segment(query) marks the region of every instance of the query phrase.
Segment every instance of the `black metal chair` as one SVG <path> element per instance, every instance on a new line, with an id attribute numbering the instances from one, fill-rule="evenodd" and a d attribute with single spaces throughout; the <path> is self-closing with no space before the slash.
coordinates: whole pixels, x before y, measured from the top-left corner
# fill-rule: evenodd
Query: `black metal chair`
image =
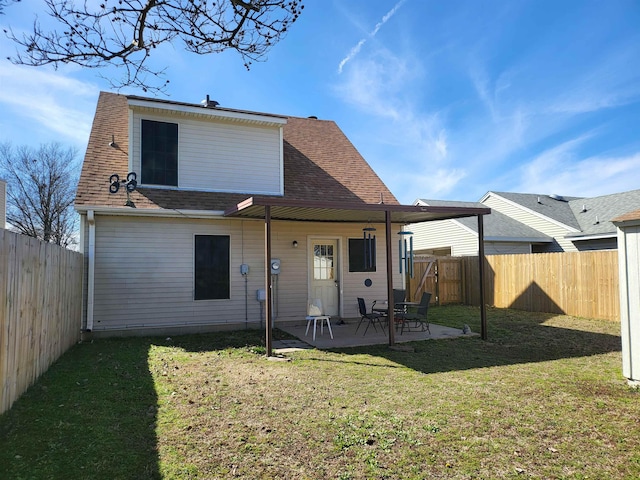
<path id="1" fill-rule="evenodd" d="M 365 302 L 363 298 L 358 297 L 357 300 L 358 302 L 359 312 L 361 316 L 361 319 L 356 329 L 356 334 L 363 321 L 367 320 L 368 322 L 367 326 L 364 332 L 363 336 L 366 335 L 369 326 L 373 325 L 375 331 L 377 332 L 376 322 L 380 325 L 381 329 L 386 333 L 382 319 L 385 317 L 381 314 L 376 312 L 367 312 Z"/>
<path id="2" fill-rule="evenodd" d="M 421 331 L 427 331 L 431 334 L 427 317 L 429 304 L 432 294 L 426 291 L 422 296 L 416 312 L 410 312 L 404 313 L 399 316 L 402 324 L 401 333 L 402 334 L 406 325 L 408 329 L 407 323 L 411 322 L 415 322 L 415 328 L 420 327 Z"/>

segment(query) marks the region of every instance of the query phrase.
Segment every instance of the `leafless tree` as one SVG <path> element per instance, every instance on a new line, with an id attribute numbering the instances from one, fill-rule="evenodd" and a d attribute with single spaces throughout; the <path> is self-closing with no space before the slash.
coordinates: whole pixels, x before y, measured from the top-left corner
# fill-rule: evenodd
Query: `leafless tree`
<path id="1" fill-rule="evenodd" d="M 60 144 L 54 143 L 43 145 L 36 149 L 24 146 L 15 149 L 8 143 L 0 144 L 0 173 L 7 182 L 7 221 L 16 232 L 67 247 L 75 243 L 77 222 L 77 215 L 73 209 L 73 204 L 77 179 L 76 151 L 72 148 L 65 149 Z"/>
<path id="2" fill-rule="evenodd" d="M 0 15 L 4 14 L 4 8 L 10 4 L 11 3 L 15 3 L 21 1 L 19 0 L 0 0 Z"/>
<path id="3" fill-rule="evenodd" d="M 118 82 L 111 81 L 113 87 L 135 86 L 145 90 L 162 90 L 168 81 L 160 82 L 156 79 L 164 74 L 164 69 L 157 70 L 148 65 L 151 54 L 158 46 L 178 40 L 182 41 L 186 50 L 198 54 L 218 53 L 230 49 L 238 52 L 248 69 L 253 61 L 263 60 L 270 47 L 279 41 L 298 18 L 304 7 L 301 0 L 108 0 L 86 1 L 77 7 L 73 0 L 44 0 L 49 14 L 61 27 L 53 31 L 44 31 L 36 18 L 32 32 L 17 37 L 11 29 L 5 33 L 18 45 L 18 53 L 9 59 L 17 64 L 36 66 L 72 63 L 91 68 L 97 68 L 114 65 L 123 69 L 124 75 Z M 158 84 L 152 85 L 148 76 L 155 77 Z"/>

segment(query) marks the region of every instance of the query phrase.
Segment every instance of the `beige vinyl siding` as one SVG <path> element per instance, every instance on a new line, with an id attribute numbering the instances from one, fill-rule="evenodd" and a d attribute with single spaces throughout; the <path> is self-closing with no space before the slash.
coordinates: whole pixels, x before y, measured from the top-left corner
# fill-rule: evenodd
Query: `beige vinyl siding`
<path id="1" fill-rule="evenodd" d="M 281 152 L 280 129 L 276 127 L 262 127 L 204 120 L 197 120 L 182 116 L 162 116 L 133 113 L 133 143 L 131 164 L 132 171 L 140 172 L 141 138 L 141 119 L 178 123 L 178 187 L 184 189 L 230 192 L 249 192 L 253 194 L 282 194 L 281 175 Z M 139 179 L 144 185 L 144 178 Z"/>
<path id="2" fill-rule="evenodd" d="M 407 226 L 406 230 L 414 232 L 414 250 L 419 251 L 427 249 L 437 249 L 451 247 L 451 256 L 478 255 L 478 237 L 476 233 L 471 231 L 453 220 L 441 220 L 443 221 L 424 222 Z"/>
<path id="3" fill-rule="evenodd" d="M 264 222 L 232 219 L 172 219 L 96 215 L 96 231 L 94 331 L 144 329 L 166 327 L 225 326 L 241 329 L 245 324 L 245 306 L 249 326 L 259 326 L 261 318 L 260 304 L 256 299 L 256 290 L 264 287 Z M 361 237 L 361 225 L 274 222 L 272 228 L 272 257 L 281 259 L 281 273 L 274 281 L 274 298 L 276 302 L 276 322 L 303 321 L 309 296 L 309 284 L 307 272 L 309 242 L 314 238 L 335 238 L 339 241 L 340 263 L 341 315 L 348 317 L 357 316 L 356 297 L 363 296 L 368 301 L 386 298 L 386 282 L 384 225 L 378 226 L 377 247 L 378 270 L 374 273 L 348 273 L 347 237 Z M 231 298 L 227 300 L 193 300 L 194 264 L 194 238 L 195 234 L 230 235 L 231 245 Z M 401 286 L 402 279 L 397 270 L 397 252 L 394 252 L 394 285 Z M 245 293 L 245 278 L 239 273 L 242 262 L 250 266 Z M 363 283 L 366 278 L 371 278 L 374 284 L 368 289 Z M 298 248 L 292 248 L 293 239 L 298 241 Z M 400 228 L 394 226 L 394 235 Z"/>
<path id="4" fill-rule="evenodd" d="M 555 251 L 578 251 L 571 241 L 564 238 L 568 233 L 572 233 L 574 231 L 563 227 L 551 221 L 547 220 L 505 200 L 490 194 L 482 203 L 489 207 L 498 211 L 516 220 L 549 236 L 554 238 L 561 248 L 556 248 Z M 549 244 L 550 250 L 548 251 L 553 251 L 553 244 Z"/>

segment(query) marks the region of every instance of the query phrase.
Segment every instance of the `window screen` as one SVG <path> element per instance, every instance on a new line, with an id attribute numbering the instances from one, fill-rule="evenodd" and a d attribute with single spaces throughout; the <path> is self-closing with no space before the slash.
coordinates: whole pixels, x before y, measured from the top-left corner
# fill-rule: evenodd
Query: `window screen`
<path id="1" fill-rule="evenodd" d="M 230 298 L 230 236 L 204 235 L 195 235 L 195 300 L 220 299 L 226 299 Z"/>
<path id="2" fill-rule="evenodd" d="M 353 239 L 349 239 L 349 272 L 376 272 L 376 243 L 374 238 L 370 244 L 372 248 L 365 248 L 365 240 L 361 238 L 357 238 Z"/>
<path id="3" fill-rule="evenodd" d="M 153 185 L 178 186 L 178 124 L 146 120 L 142 120 L 141 135 L 141 183 Z"/>

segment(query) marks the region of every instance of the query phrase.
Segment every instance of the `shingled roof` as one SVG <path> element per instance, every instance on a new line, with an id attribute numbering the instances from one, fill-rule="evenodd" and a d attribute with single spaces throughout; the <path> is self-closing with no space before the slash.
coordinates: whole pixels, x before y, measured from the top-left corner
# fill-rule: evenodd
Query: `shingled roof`
<path id="1" fill-rule="evenodd" d="M 289 200 L 308 201 L 324 200 L 354 204 L 378 204 L 382 198 L 385 204 L 400 204 L 394 196 L 336 124 L 332 121 L 309 118 L 285 117 L 287 122 L 283 129 L 284 145 L 284 198 Z M 114 173 L 125 174 L 128 168 L 129 137 L 128 99 L 137 97 L 101 92 L 98 102 L 76 195 L 75 205 L 78 210 L 103 207 L 127 209 L 123 204 L 123 196 L 109 194 L 109 176 Z M 222 211 L 239 203 L 251 195 L 243 193 L 204 192 L 183 190 L 139 187 L 131 197 L 138 209 L 162 209 Z M 172 105 L 179 103 L 153 99 L 144 100 Z M 183 104 L 178 105 L 201 106 L 196 104 Z M 114 146 L 109 146 L 113 138 Z"/>
<path id="2" fill-rule="evenodd" d="M 484 237 L 485 241 L 534 242 L 551 242 L 552 238 L 496 210 L 492 210 L 490 214 L 484 217 L 483 226 Z M 421 199 L 417 201 L 425 205 L 438 206 L 461 207 L 472 207 L 477 208 L 486 207 L 483 203 L 475 202 L 448 201 L 428 199 Z M 477 234 L 478 230 L 478 223 L 476 217 L 466 217 L 450 220 L 460 223 Z"/>

